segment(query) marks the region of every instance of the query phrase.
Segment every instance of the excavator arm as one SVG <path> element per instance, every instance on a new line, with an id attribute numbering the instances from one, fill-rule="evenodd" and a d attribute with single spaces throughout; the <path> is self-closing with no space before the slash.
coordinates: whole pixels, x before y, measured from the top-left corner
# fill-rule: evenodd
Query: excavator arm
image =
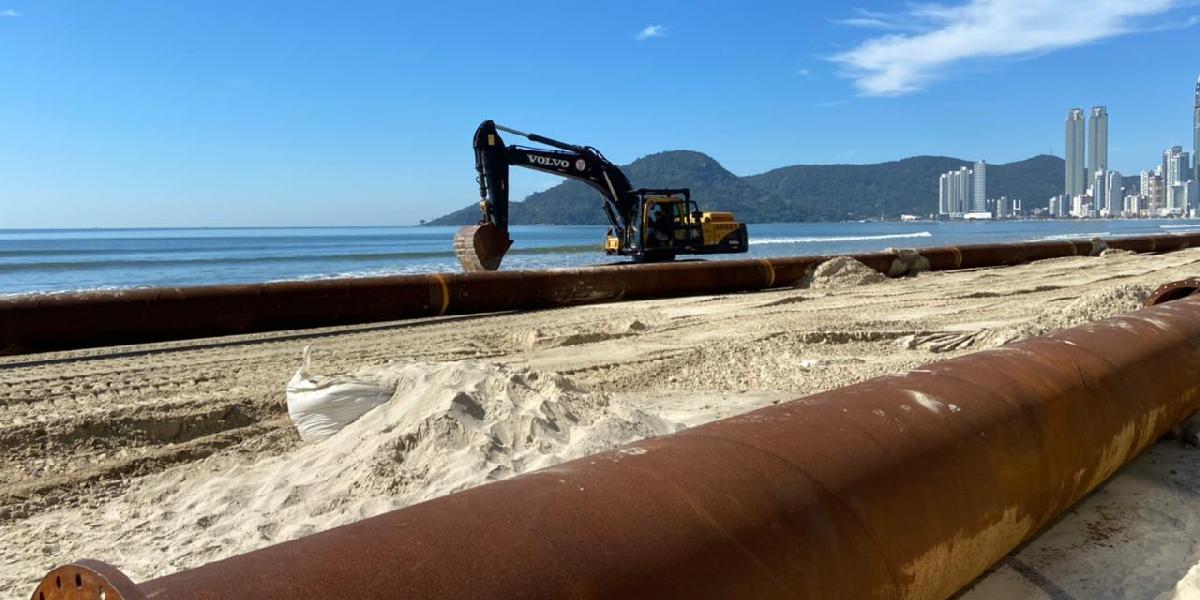
<path id="1" fill-rule="evenodd" d="M 488 120 L 483 122 L 476 131 L 473 142 L 481 197 L 480 206 L 482 217 L 479 225 L 461 228 L 454 238 L 456 254 L 465 271 L 495 270 L 512 243 L 508 235 L 509 207 L 509 166 L 519 166 L 584 182 L 600 193 L 605 214 L 613 226 L 613 234 L 620 238 L 636 218 L 638 197 L 627 177 L 595 148 L 574 145 L 505 127 Z M 535 148 L 505 144 L 498 131 L 521 136 L 554 149 Z"/>

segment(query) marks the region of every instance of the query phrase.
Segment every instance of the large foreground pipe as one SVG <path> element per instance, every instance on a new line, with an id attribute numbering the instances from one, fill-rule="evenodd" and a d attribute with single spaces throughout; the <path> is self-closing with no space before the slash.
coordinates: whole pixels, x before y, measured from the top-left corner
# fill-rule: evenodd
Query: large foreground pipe
<path id="1" fill-rule="evenodd" d="M 78 597 L 95 598 L 106 584 L 109 597 L 183 600 L 249 598 L 501 598 L 748 597 L 940 599 L 952 595 L 1106 479 L 1200 405 L 1200 296 L 1192 296 L 1103 321 L 816 395 L 500 481 L 317 534 L 142 583 L 125 585 L 116 569 L 69 565 L 49 574 L 34 593 L 35 600 L 63 598 L 56 587 L 79 580 Z"/>
<path id="2" fill-rule="evenodd" d="M 406 276 L 246 285 L 164 288 L 27 296 L 0 299 L 0 355 L 374 322 L 441 315 L 520 310 L 619 300 L 725 293 L 797 285 L 828 256 L 782 258 L 599 267 L 581 269 L 435 274 Z M 854 256 L 868 266 L 894 278 L 919 269 L 939 270 L 1011 265 L 1052 257 L 1095 254 L 1102 246 L 1147 252 L 1170 251 L 1200 244 L 1200 233 L 1096 241 L 1067 241 L 972 245 L 921 249 L 916 254 L 876 253 Z"/>

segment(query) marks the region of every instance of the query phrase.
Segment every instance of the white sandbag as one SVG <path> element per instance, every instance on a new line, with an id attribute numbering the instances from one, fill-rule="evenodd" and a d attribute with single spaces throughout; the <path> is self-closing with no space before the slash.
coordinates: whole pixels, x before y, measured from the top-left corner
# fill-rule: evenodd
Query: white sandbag
<path id="1" fill-rule="evenodd" d="M 394 389 L 382 381 L 348 376 L 317 376 L 310 373 L 310 348 L 306 346 L 303 352 L 303 364 L 288 383 L 286 396 L 289 415 L 302 439 L 308 442 L 316 442 L 328 438 L 373 408 L 387 402 L 393 395 Z"/>

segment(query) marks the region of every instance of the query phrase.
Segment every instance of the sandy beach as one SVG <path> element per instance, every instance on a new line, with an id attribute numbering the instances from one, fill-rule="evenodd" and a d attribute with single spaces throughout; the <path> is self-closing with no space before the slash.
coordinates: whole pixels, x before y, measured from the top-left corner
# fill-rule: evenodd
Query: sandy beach
<path id="1" fill-rule="evenodd" d="M 0 598 L 24 598 L 48 569 L 73 559 L 94 558 L 115 564 L 137 581 L 210 562 L 614 446 L 1043 333 L 1134 309 L 1158 285 L 1200 273 L 1200 248 L 1159 256 L 1109 252 L 1102 256 L 1053 259 L 1017 267 L 920 274 L 912 278 L 885 281 L 849 267 L 819 276 L 811 288 L 575 307 L 527 313 L 458 317 L 0 358 Z M 967 599 L 1200 598 L 1200 453 L 1175 439 L 1164 439 L 960 595 Z M 391 400 L 323 443 L 303 444 L 287 414 L 285 391 L 306 346 L 312 347 L 313 373 L 361 377 L 395 390 Z"/>

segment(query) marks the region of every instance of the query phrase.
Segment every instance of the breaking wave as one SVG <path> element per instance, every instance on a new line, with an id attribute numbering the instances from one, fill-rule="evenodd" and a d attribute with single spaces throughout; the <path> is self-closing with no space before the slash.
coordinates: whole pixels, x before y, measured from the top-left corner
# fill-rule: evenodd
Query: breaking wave
<path id="1" fill-rule="evenodd" d="M 854 236 L 827 236 L 782 238 L 752 239 L 748 240 L 751 245 L 786 244 L 817 243 L 864 241 L 895 239 L 926 238 L 932 237 L 931 233 L 927 231 L 913 233 Z"/>
<path id="2" fill-rule="evenodd" d="M 1068 240 L 1077 239 L 1089 239 L 1099 237 L 1103 237 L 1112 235 L 1111 232 L 1104 231 L 1106 232 L 1092 232 L 1076 233 L 1060 234 L 1045 236 L 1037 239 L 1041 241 Z"/>

